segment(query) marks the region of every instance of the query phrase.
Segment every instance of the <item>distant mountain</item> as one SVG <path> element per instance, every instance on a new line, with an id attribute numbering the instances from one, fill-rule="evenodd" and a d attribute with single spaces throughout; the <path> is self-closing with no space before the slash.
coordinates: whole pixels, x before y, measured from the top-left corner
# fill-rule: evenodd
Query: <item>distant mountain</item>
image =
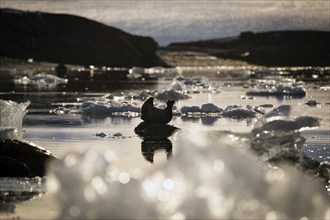
<path id="1" fill-rule="evenodd" d="M 70 64 L 123 67 L 140 66 L 146 67 L 159 65 L 160 61 L 156 54 L 158 45 L 152 38 L 132 35 L 121 30 L 81 17 L 71 15 L 21 11 L 10 9 L 0 9 L 0 25 L 1 29 L 0 40 L 0 56 L 4 56 L 23 59 L 32 58 L 35 60 Z"/>
<path id="2" fill-rule="evenodd" d="M 241 60 L 253 64 L 272 66 L 330 66 L 330 45 L 329 41 L 330 37 L 330 32 L 324 31 L 274 31 L 272 32 L 257 33 L 249 32 L 243 32 L 237 37 L 190 42 L 172 43 L 165 49 L 170 50 L 185 50 L 200 51 L 225 59 Z"/>

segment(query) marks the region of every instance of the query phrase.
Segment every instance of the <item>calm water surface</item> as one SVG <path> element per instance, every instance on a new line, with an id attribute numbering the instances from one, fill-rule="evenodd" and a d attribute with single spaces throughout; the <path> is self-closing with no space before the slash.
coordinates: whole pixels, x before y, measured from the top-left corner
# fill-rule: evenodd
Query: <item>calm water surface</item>
<path id="1" fill-rule="evenodd" d="M 180 130 L 170 137 L 164 146 L 152 152 L 144 147 L 143 141 L 133 130 L 142 120 L 138 117 L 110 116 L 95 117 L 78 114 L 69 114 L 57 115 L 51 111 L 60 106 L 73 106 L 81 104 L 80 99 L 87 98 L 101 97 L 109 93 L 118 94 L 135 93 L 147 89 L 165 89 L 173 82 L 169 80 L 162 80 L 158 81 L 133 82 L 86 82 L 82 83 L 76 82 L 76 88 L 72 84 L 65 86 L 60 86 L 50 91 L 43 91 L 30 87 L 18 87 L 8 82 L 2 82 L 0 93 L 0 99 L 22 102 L 27 100 L 31 101 L 28 111 L 23 123 L 23 139 L 34 143 L 50 151 L 59 158 L 63 158 L 68 152 L 81 152 L 91 149 L 102 152 L 106 149 L 111 149 L 116 152 L 117 156 L 116 164 L 121 170 L 126 171 L 133 167 L 146 171 L 158 164 L 166 163 L 169 154 L 175 157 L 176 151 L 180 146 L 175 146 L 175 140 L 181 135 L 191 132 L 223 131 L 242 132 L 250 132 L 257 119 L 200 118 L 186 118 L 175 115 L 170 123 Z M 247 80 L 233 79 L 235 80 L 212 78 L 209 83 L 216 84 L 221 92 L 217 93 L 205 92 L 190 94 L 190 99 L 177 101 L 175 105 L 178 110 L 184 106 L 201 105 L 207 103 L 212 103 L 222 108 L 236 104 L 244 106 L 250 105 L 255 106 L 265 104 L 271 104 L 275 107 L 285 104 L 292 106 L 292 117 L 305 116 L 311 116 L 319 118 L 321 124 L 319 128 L 309 131 L 302 132 L 303 136 L 307 138 L 307 143 L 325 143 L 329 148 L 330 134 L 330 85 L 329 81 L 318 81 L 306 82 L 307 95 L 301 98 L 256 96 L 252 99 L 246 97 L 245 92 L 252 90 L 243 86 Z M 57 217 L 59 207 L 53 195 L 48 194 L 42 178 L 30 183 L 34 187 L 31 191 L 38 195 L 31 195 L 32 199 L 1 208 L 8 211 L 0 212 L 0 217 L 9 218 L 18 216 L 22 219 L 52 219 Z M 12 188 L 18 191 L 26 192 L 22 184 L 18 184 L 9 179 L 1 179 L 0 183 L 3 192 Z M 305 105 L 309 99 L 315 100 L 321 105 L 313 106 Z M 142 101 L 134 100 L 138 105 L 142 105 Z M 99 137 L 99 133 L 105 133 L 106 137 Z M 266 113 L 274 108 L 265 108 Z M 147 150 L 149 161 L 145 156 Z M 150 162 L 150 154 L 154 162 Z M 17 180 L 23 182 L 27 180 Z"/>

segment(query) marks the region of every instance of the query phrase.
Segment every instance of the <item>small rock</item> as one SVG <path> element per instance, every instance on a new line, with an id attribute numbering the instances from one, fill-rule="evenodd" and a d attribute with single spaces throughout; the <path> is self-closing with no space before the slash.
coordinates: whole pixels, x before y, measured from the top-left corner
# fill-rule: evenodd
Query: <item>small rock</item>
<path id="1" fill-rule="evenodd" d="M 101 132 L 95 134 L 96 137 L 100 137 L 103 138 L 107 136 L 105 133 Z"/>
<path id="2" fill-rule="evenodd" d="M 310 106 L 314 106 L 313 107 L 317 105 L 318 103 L 317 104 L 316 100 L 313 100 L 309 99 L 306 104 L 306 105 Z"/>
<path id="3" fill-rule="evenodd" d="M 114 134 L 113 133 L 113 137 L 122 137 L 124 135 L 122 133 L 118 132 Z"/>

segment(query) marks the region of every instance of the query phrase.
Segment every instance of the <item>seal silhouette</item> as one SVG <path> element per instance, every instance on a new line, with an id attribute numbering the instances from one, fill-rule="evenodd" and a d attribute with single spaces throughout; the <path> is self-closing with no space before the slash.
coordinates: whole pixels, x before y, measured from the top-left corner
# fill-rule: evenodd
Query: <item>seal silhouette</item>
<path id="1" fill-rule="evenodd" d="M 166 103 L 167 105 L 165 109 L 160 109 L 155 107 L 153 102 L 154 100 L 154 98 L 153 97 L 149 97 L 144 103 L 141 108 L 141 119 L 148 123 L 157 123 L 166 124 L 170 122 L 172 118 L 173 114 L 172 112 L 172 108 L 174 104 L 174 100 L 168 100 Z"/>

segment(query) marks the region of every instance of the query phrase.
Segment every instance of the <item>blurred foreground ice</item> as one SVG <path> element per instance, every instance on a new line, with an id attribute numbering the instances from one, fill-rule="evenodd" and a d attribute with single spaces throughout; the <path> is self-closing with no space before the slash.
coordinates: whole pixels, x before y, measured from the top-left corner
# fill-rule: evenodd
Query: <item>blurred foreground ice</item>
<path id="1" fill-rule="evenodd" d="M 17 103 L 13 101 L 0 99 L 0 139 L 21 139 L 22 137 L 22 125 L 23 119 L 27 110 L 25 109 L 29 106 L 30 102 L 28 101 L 24 103 Z"/>
<path id="2" fill-rule="evenodd" d="M 153 219 L 282 219 L 286 218 L 303 219 L 317 218 L 322 219 L 328 218 L 330 213 L 326 191 L 313 177 L 291 166 L 279 163 L 277 167 L 270 169 L 261 167 L 255 155 L 250 152 L 250 147 L 257 147 L 268 152 L 267 156 L 271 156 L 271 143 L 280 154 L 290 148 L 301 152 L 299 147 L 295 149 L 300 137 L 296 134 L 303 128 L 317 126 L 318 120 L 309 117 L 293 119 L 289 118 L 290 106 L 282 106 L 267 114 L 258 121 L 252 133 L 246 136 L 250 141 L 240 141 L 244 138 L 237 138 L 231 133 L 223 134 L 221 138 L 211 141 L 209 137 L 204 136 L 202 131 L 186 132 L 186 137 L 180 137 L 176 143 L 176 153 L 168 162 L 160 165 L 145 173 L 134 167 L 124 171 L 115 167 L 116 153 L 110 149 L 100 153 L 90 150 L 84 153 L 68 153 L 63 160 L 52 163 L 49 169 L 49 175 L 48 188 L 59 200 L 61 208 L 59 219 L 80 219 L 84 218 L 93 219 L 111 218 L 142 219 L 148 218 Z M 288 123 L 290 125 L 284 132 L 279 127 Z M 233 138 L 235 141 L 226 141 Z"/>
<path id="3" fill-rule="evenodd" d="M 140 170 L 132 168 L 128 171 L 121 171 L 112 163 L 116 158 L 115 153 L 110 149 L 101 154 L 94 151 L 89 151 L 84 154 L 71 153 L 66 156 L 63 161 L 52 165 L 50 169 L 48 185 L 50 191 L 57 196 L 61 207 L 61 213 L 58 219 L 81 219 L 86 218 L 91 219 L 114 218 L 143 219 L 148 218 L 157 219 L 274 219 L 293 218 L 297 219 L 306 218 L 326 218 L 329 213 L 328 198 L 323 188 L 307 176 L 290 167 L 283 166 L 274 170 L 263 170 L 248 153 L 244 153 L 237 149 L 219 142 L 209 143 L 198 145 L 189 140 L 183 140 L 177 143 L 178 153 L 167 163 L 143 175 Z"/>

